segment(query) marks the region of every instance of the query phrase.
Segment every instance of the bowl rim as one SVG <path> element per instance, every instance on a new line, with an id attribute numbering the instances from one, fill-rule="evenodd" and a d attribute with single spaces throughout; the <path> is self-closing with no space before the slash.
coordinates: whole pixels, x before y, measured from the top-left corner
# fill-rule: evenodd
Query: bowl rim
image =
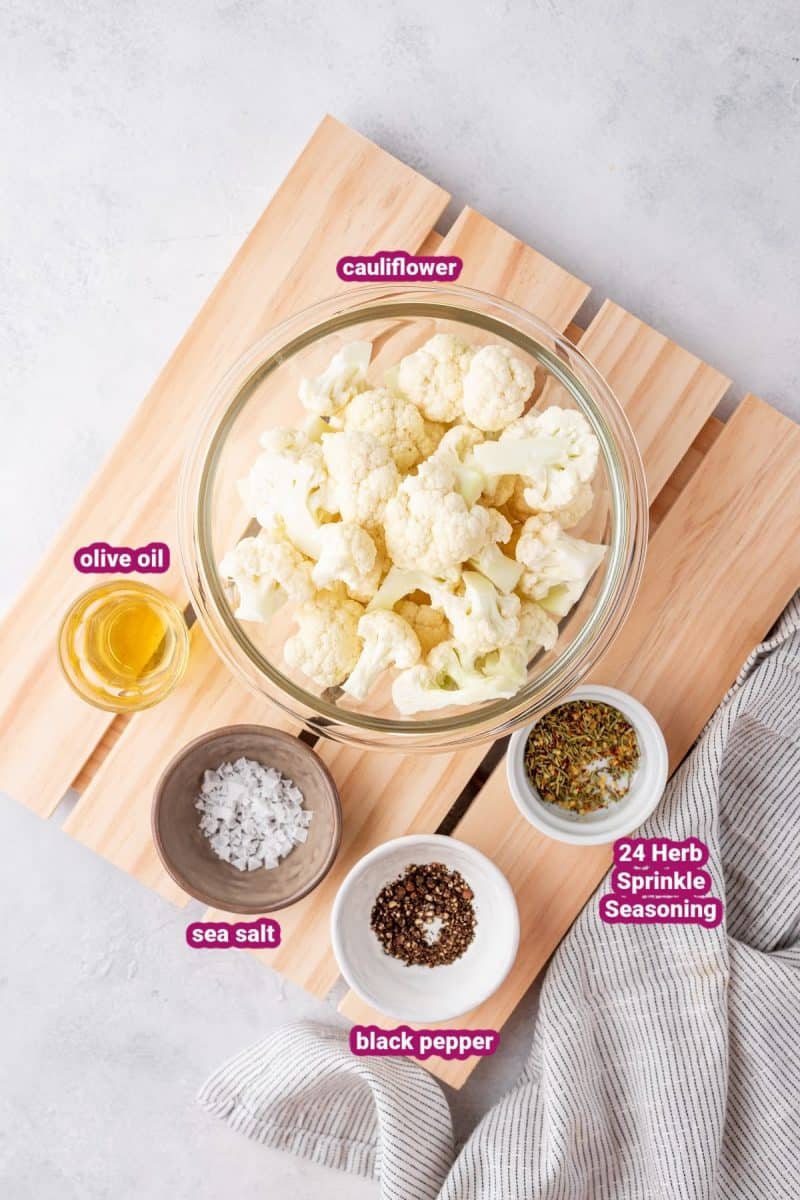
<path id="1" fill-rule="evenodd" d="M 620 838 L 628 836 L 650 817 L 662 800 L 669 773 L 669 757 L 665 739 L 660 726 L 648 708 L 629 693 L 607 685 L 588 684 L 577 687 L 548 711 L 575 700 L 597 700 L 617 708 L 633 725 L 638 739 L 650 759 L 652 779 L 648 784 L 648 798 L 632 803 L 628 820 L 613 807 L 587 824 L 568 821 L 556 812 L 544 819 L 540 809 L 549 810 L 526 775 L 522 761 L 527 738 L 544 713 L 513 734 L 506 755 L 506 774 L 509 788 L 517 808 L 524 818 L 540 832 L 551 839 L 567 844 L 584 846 L 610 844 Z"/>
<path id="2" fill-rule="evenodd" d="M 251 915 L 266 915 L 286 908 L 304 898 L 319 885 L 332 868 L 341 844 L 343 819 L 340 795 L 330 770 L 317 752 L 299 738 L 283 730 L 258 724 L 236 723 L 206 731 L 185 744 L 169 761 L 163 769 L 154 789 L 150 816 L 152 837 L 161 863 L 172 880 L 187 894 L 217 910 L 234 914 Z M 271 740 L 290 744 L 314 764 L 319 771 L 325 794 L 330 804 L 333 817 L 333 835 L 326 855 L 318 871 L 304 884 L 284 899 L 266 908 L 246 903 L 231 907 L 188 881 L 185 876 L 170 860 L 166 852 L 161 834 L 159 819 L 163 807 L 166 784 L 177 767 L 197 747 L 229 734 L 265 735 Z"/>
<path id="3" fill-rule="evenodd" d="M 73 598 L 60 621 L 56 639 L 56 657 L 63 677 L 73 691 L 81 700 L 100 710 L 121 715 L 144 712 L 165 700 L 183 680 L 190 659 L 190 636 L 184 612 L 174 598 L 149 582 L 128 576 L 110 576 L 87 587 Z M 168 685 L 148 699 L 131 706 L 116 704 L 110 696 L 106 699 L 81 686 L 80 678 L 69 666 L 65 643 L 68 626 L 80 606 L 96 595 L 109 591 L 113 587 L 119 597 L 144 593 L 157 602 L 168 619 L 177 644 L 174 669 Z"/>
<path id="4" fill-rule="evenodd" d="M 364 855 L 352 866 L 339 886 L 330 914 L 330 934 L 332 947 L 340 972 L 348 986 L 366 1003 L 379 1012 L 396 1020 L 420 1022 L 419 1018 L 376 1002 L 376 997 L 363 988 L 349 969 L 341 940 L 342 910 L 349 895 L 366 869 L 386 856 L 388 852 L 404 847 L 411 850 L 415 847 L 429 846 L 446 848 L 455 844 L 471 858 L 478 861 L 492 878 L 506 906 L 509 918 L 513 921 L 510 949 L 492 985 L 481 991 L 477 999 L 466 1007 L 460 1005 L 425 1020 L 434 1024 L 463 1016 L 479 1007 L 501 987 L 513 967 L 519 950 L 520 934 L 519 909 L 514 891 L 505 875 L 490 857 L 467 842 L 450 836 L 435 833 L 402 835 L 380 844 Z"/>
<path id="5" fill-rule="evenodd" d="M 629 612 L 643 573 L 648 527 L 647 489 L 641 455 L 623 408 L 599 371 L 569 340 L 531 312 L 487 293 L 458 285 L 377 285 L 357 286 L 294 314 L 266 334 L 228 371 L 213 390 L 184 461 L 179 492 L 179 527 L 182 570 L 199 619 L 218 655 L 245 684 L 316 735 L 367 748 L 430 752 L 484 742 L 506 735 L 568 693 L 604 653 Z M 448 717 L 428 713 L 420 719 L 382 716 L 342 707 L 300 685 L 259 652 L 229 610 L 217 572 L 210 540 L 211 487 L 227 436 L 255 386 L 289 358 L 319 340 L 370 320 L 426 316 L 460 322 L 494 334 L 535 357 L 558 380 L 590 421 L 600 442 L 612 512 L 611 545 L 600 587 L 591 608 L 573 637 L 536 678 L 531 680 L 513 697 L 486 702 L 476 708 L 456 709 Z"/>

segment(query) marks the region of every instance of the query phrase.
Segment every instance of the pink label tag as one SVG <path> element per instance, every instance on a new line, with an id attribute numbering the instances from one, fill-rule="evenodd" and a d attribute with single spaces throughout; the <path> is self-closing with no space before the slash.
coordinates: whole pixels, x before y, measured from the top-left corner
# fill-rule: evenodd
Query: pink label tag
<path id="1" fill-rule="evenodd" d="M 195 922 L 188 925 L 186 931 L 186 943 L 192 948 L 211 948 L 215 949 L 234 948 L 247 949 L 262 948 L 277 948 L 281 943 L 281 929 L 277 920 L 264 917 L 251 922 Z"/>
<path id="2" fill-rule="evenodd" d="M 459 256 L 435 255 L 412 255 L 402 250 L 382 251 L 366 256 L 344 256 L 338 260 L 336 270 L 338 277 L 345 282 L 397 281 L 405 282 L 453 281 L 458 278 L 463 267 L 463 261 Z"/>
<path id="3" fill-rule="evenodd" d="M 695 837 L 680 841 L 658 838 L 620 838 L 614 844 L 614 864 L 611 874 L 611 890 L 600 898 L 599 905 L 600 918 L 610 924 L 697 924 L 713 929 L 723 921 L 723 900 L 710 895 L 712 880 L 708 871 L 702 869 L 709 860 L 708 846 Z"/>
<path id="4" fill-rule="evenodd" d="M 432 1056 L 450 1060 L 455 1059 L 462 1060 L 474 1056 L 486 1056 L 496 1052 L 501 1036 L 496 1030 L 476 1029 L 413 1029 L 406 1025 L 385 1029 L 372 1025 L 354 1025 L 350 1031 L 349 1040 L 351 1052 L 358 1056 L 408 1056 L 424 1060 Z"/>
<path id="5" fill-rule="evenodd" d="M 105 542 L 94 542 L 77 550 L 72 558 L 76 569 L 83 574 L 149 573 L 162 574 L 170 568 L 170 551 L 168 545 L 162 542 L 153 542 L 138 548 L 122 546 L 113 546 Z"/>

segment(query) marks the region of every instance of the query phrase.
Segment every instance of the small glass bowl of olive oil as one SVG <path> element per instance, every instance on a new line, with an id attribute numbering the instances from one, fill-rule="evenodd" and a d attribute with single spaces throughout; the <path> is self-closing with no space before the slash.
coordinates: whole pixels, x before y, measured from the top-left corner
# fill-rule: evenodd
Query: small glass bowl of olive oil
<path id="1" fill-rule="evenodd" d="M 123 712 L 148 708 L 165 698 L 181 680 L 188 662 L 189 652 L 188 630 L 181 611 L 170 599 L 156 589 L 144 583 L 118 580 L 92 588 L 77 598 L 62 621 L 58 642 L 60 663 L 70 685 L 85 701 L 105 710 Z"/>

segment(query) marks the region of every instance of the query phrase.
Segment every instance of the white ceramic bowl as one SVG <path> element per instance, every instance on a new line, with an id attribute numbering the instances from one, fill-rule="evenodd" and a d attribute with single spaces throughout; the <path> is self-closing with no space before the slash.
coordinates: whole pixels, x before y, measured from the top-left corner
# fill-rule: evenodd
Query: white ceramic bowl
<path id="1" fill-rule="evenodd" d="M 526 772 L 524 762 L 525 746 L 534 722 L 515 733 L 510 740 L 506 763 L 510 789 L 519 810 L 537 829 L 555 840 L 573 844 L 593 845 L 607 843 L 631 833 L 649 817 L 661 799 L 668 776 L 668 754 L 662 731 L 652 715 L 642 704 L 626 693 L 610 687 L 587 685 L 576 688 L 561 704 L 583 699 L 603 702 L 618 709 L 634 727 L 640 748 L 640 760 L 627 793 L 623 798 L 596 812 L 580 815 L 543 802 Z"/>
<path id="2" fill-rule="evenodd" d="M 342 974 L 351 988 L 372 1007 L 397 1020 L 426 1024 L 451 1019 L 474 1009 L 498 988 L 514 963 L 519 943 L 519 919 L 514 893 L 504 876 L 487 857 L 464 842 L 443 835 L 409 835 L 387 842 L 366 855 L 352 868 L 339 889 L 331 916 L 332 945 Z M 451 964 L 436 967 L 408 966 L 385 953 L 370 925 L 372 907 L 381 889 L 404 873 L 409 864 L 423 865 L 438 861 L 461 873 L 473 892 L 477 922 L 474 939 L 462 957 Z"/>

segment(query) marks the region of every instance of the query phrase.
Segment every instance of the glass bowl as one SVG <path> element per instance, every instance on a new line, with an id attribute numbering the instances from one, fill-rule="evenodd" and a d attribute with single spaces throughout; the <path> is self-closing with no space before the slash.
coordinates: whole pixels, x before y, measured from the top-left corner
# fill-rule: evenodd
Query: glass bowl
<path id="1" fill-rule="evenodd" d="M 611 643 L 630 610 L 642 573 L 647 536 L 647 494 L 641 459 L 629 425 L 609 386 L 576 347 L 533 315 L 492 296 L 462 287 L 415 286 L 408 288 L 377 285 L 326 300 L 285 321 L 254 346 L 222 380 L 203 415 L 186 460 L 180 490 L 179 517 L 183 566 L 198 618 L 219 655 L 243 682 L 315 733 L 346 743 L 398 751 L 440 751 L 499 738 L 533 719 L 572 691 Z M 282 648 L 293 627 L 289 603 L 266 626 L 237 620 L 233 590 L 219 575 L 218 563 L 239 538 L 258 529 L 246 514 L 237 487 L 259 453 L 259 434 L 276 425 L 299 425 L 307 416 L 296 395 L 302 377 L 321 374 L 334 353 L 346 343 L 361 338 L 373 343 L 369 380 L 380 384 L 383 371 L 437 333 L 453 333 L 471 344 L 507 344 L 535 370 L 534 407 L 557 405 L 582 410 L 598 438 L 600 450 L 593 509 L 571 533 L 609 545 L 606 558 L 578 604 L 561 623 L 557 647 L 530 662 L 527 683 L 514 697 L 401 718 L 392 705 L 388 683 L 382 682 L 363 703 L 334 689 L 321 689 L 283 663 Z"/>

